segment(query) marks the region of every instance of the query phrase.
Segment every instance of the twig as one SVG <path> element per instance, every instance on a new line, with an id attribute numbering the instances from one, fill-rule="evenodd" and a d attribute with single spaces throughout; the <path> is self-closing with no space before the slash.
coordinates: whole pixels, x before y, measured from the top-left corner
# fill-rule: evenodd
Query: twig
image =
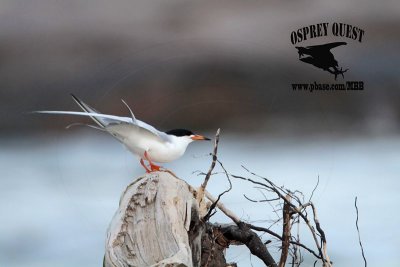
<path id="1" fill-rule="evenodd" d="M 239 224 L 241 221 L 238 216 L 231 211 L 227 208 L 226 208 L 222 202 L 217 202 L 215 197 L 214 197 L 207 191 L 205 191 L 205 194 L 206 196 L 211 202 L 216 203 L 217 207 L 228 217 L 236 224 Z"/>
<path id="2" fill-rule="evenodd" d="M 278 267 L 283 267 L 285 266 L 289 250 L 290 243 L 291 229 L 290 217 L 291 218 L 290 206 L 285 202 L 284 204 L 283 211 L 283 225 L 282 242 L 281 255 Z M 289 203 L 291 198 L 290 195 L 286 195 L 287 201 L 288 199 Z"/>
<path id="3" fill-rule="evenodd" d="M 214 142 L 214 149 L 212 155 L 212 162 L 210 167 L 203 182 L 198 191 L 197 196 L 197 202 L 199 203 L 199 207 L 203 201 L 204 195 L 205 190 L 208 182 L 211 176 L 213 170 L 216 164 L 217 158 L 218 145 L 219 141 L 220 129 L 218 129 L 216 133 L 215 139 Z"/>
<path id="4" fill-rule="evenodd" d="M 313 190 L 312 191 L 312 192 L 308 201 L 310 202 L 313 196 L 315 191 L 317 188 L 319 184 L 320 179 L 319 178 L 319 174 L 317 177 L 317 182 Z"/>
<path id="5" fill-rule="evenodd" d="M 254 230 L 259 231 L 265 232 L 279 239 L 280 240 L 282 240 L 282 237 L 278 234 L 267 228 L 257 226 L 247 223 L 246 223 L 248 227 Z"/>
<path id="6" fill-rule="evenodd" d="M 331 267 L 331 262 L 327 258 L 326 250 L 323 250 L 319 244 L 316 232 L 310 222 L 306 215 L 302 214 L 302 209 L 306 206 L 301 204 L 301 208 L 297 207 L 292 203 L 288 201 L 282 193 L 290 194 L 290 192 L 282 188 L 276 186 L 273 182 L 266 178 L 258 175 L 250 171 L 242 165 L 244 169 L 253 175 L 266 181 L 268 184 L 256 181 L 252 179 L 236 175 L 231 175 L 232 177 L 248 181 L 254 184 L 260 185 L 266 187 L 274 192 L 286 203 L 303 219 L 310 230 L 316 246 L 319 252 L 319 257 L 322 261 L 324 266 Z M 318 232 L 323 234 L 324 238 L 326 238 L 321 228 L 319 227 Z M 313 205 L 310 201 L 307 205 Z M 317 221 L 319 225 L 318 219 Z"/>
<path id="7" fill-rule="evenodd" d="M 359 214 L 357 204 L 357 195 L 355 198 L 356 217 L 356 225 L 358 236 L 360 246 L 362 254 L 362 255 L 364 262 L 364 266 L 367 267 L 367 262 L 364 252 L 363 246 L 361 240 L 359 228 L 358 224 Z"/>
<path id="8" fill-rule="evenodd" d="M 279 197 L 271 199 L 270 199 L 254 200 L 248 197 L 244 194 L 243 196 L 248 200 L 252 202 L 257 202 L 255 203 L 260 202 L 266 202 L 275 201 L 280 199 Z"/>
<path id="9" fill-rule="evenodd" d="M 294 245 L 293 248 L 292 266 L 293 267 L 295 267 L 295 263 L 298 266 L 300 266 L 301 256 L 300 251 L 297 245 Z M 300 224 L 299 217 L 297 214 L 297 217 L 293 220 L 293 224 L 292 226 L 293 228 L 294 224 L 297 224 L 297 229 L 296 233 L 297 237 L 297 241 L 300 242 Z"/>
<path id="10" fill-rule="evenodd" d="M 280 240 L 282 240 L 282 237 L 276 233 L 266 228 L 252 225 L 247 223 L 248 226 L 252 229 L 258 231 L 262 231 L 267 233 L 279 239 Z M 292 241 L 291 239 L 290 243 L 301 247 L 308 251 L 309 253 L 313 254 L 316 258 L 321 259 L 321 257 L 313 250 L 309 248 L 303 244 L 296 241 Z"/>
<path id="11" fill-rule="evenodd" d="M 210 167 L 208 172 L 207 173 L 204 181 L 202 185 L 200 186 L 204 189 L 205 189 L 210 178 L 213 170 L 216 164 L 217 158 L 218 144 L 219 142 L 220 128 L 219 128 L 216 133 L 214 143 L 214 149 L 212 155 L 212 163 Z"/>
<path id="12" fill-rule="evenodd" d="M 322 248 L 323 254 L 326 260 L 326 262 L 323 262 L 323 266 L 331 266 L 331 262 L 327 253 L 327 243 L 325 234 L 320 225 L 320 223 L 318 219 L 316 209 L 312 202 L 310 202 L 311 204 L 312 209 L 314 217 L 314 222 L 316 226 L 316 228 L 321 237 Z"/>
<path id="13" fill-rule="evenodd" d="M 220 165 L 224 172 L 229 183 L 229 188 L 218 195 L 218 196 L 215 202 L 213 202 L 209 209 L 209 210 L 206 215 L 205 215 L 203 220 L 206 221 L 215 213 L 212 213 L 218 203 L 220 199 L 224 194 L 230 192 L 232 188 L 232 184 L 228 174 L 225 168 L 221 162 L 217 159 L 216 159 L 217 161 Z"/>
<path id="14" fill-rule="evenodd" d="M 220 130 L 218 128 L 214 144 L 214 150 L 212 154 L 212 162 L 207 174 L 202 173 L 205 177 L 204 181 L 200 187 L 197 194 L 197 199 L 201 209 L 205 207 L 204 194 L 212 203 L 210 207 L 203 218 L 205 222 L 213 215 L 216 207 L 220 210 L 234 222 L 240 230 L 246 232 L 251 231 L 255 235 L 251 230 L 260 231 L 270 234 L 282 242 L 282 251 L 279 266 L 284 267 L 290 250 L 290 244 L 293 245 L 295 256 L 291 265 L 297 264 L 298 267 L 302 261 L 301 253 L 298 247 L 300 247 L 312 254 L 318 259 L 322 260 L 322 267 L 331 267 L 332 265 L 327 252 L 327 243 L 325 234 L 318 219 L 316 209 L 311 200 L 319 184 L 319 176 L 316 184 L 307 203 L 304 203 L 304 195 L 299 191 L 292 191 L 282 186 L 280 188 L 267 178 L 258 175 L 241 166 L 252 175 L 264 181 L 259 181 L 244 177 L 231 174 L 227 172 L 222 163 L 218 160 L 217 155 Z M 258 186 L 262 189 L 276 194 L 277 198 L 267 198 L 264 194 L 264 200 L 255 200 L 250 198 L 245 195 L 244 197 L 250 201 L 255 202 L 266 202 L 272 207 L 271 202 L 278 201 L 283 213 L 283 232 L 282 236 L 267 228 L 257 226 L 244 222 L 236 215 L 222 204 L 219 201 L 223 195 L 231 190 L 232 186 L 230 178 L 231 177 L 248 181 Z M 205 190 L 217 162 L 219 163 L 223 171 L 229 182 L 229 188 L 220 194 L 215 198 Z M 291 230 L 292 224 L 291 219 L 293 215 L 299 225 L 300 219 L 306 223 L 314 240 L 318 253 L 301 243 L 296 238 L 291 236 Z M 313 219 L 310 220 L 307 211 L 310 206 L 313 212 Z M 273 211 L 278 212 L 274 207 Z M 259 254 L 265 256 L 265 253 Z M 250 249 L 255 256 L 256 254 Z"/>
<path id="15" fill-rule="evenodd" d="M 243 223 L 237 215 L 227 208 L 226 208 L 224 204 L 218 201 L 217 206 L 218 208 L 237 225 L 241 223 Z M 265 232 L 279 239 L 280 240 L 282 240 L 282 237 L 278 234 L 266 228 L 257 226 L 247 223 L 246 224 L 247 226 L 252 229 L 258 231 Z M 313 254 L 316 258 L 321 259 L 321 257 L 313 250 L 301 243 L 294 241 L 291 240 L 290 243 L 301 247 L 308 251 L 309 253 Z M 206 196 L 210 201 L 215 202 L 216 200 L 208 191 L 204 191 Z"/>

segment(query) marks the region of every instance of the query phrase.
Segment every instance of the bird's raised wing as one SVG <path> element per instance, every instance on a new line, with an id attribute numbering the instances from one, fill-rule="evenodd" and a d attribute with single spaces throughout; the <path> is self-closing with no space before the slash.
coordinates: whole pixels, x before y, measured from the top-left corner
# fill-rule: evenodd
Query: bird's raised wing
<path id="1" fill-rule="evenodd" d="M 129 138 L 140 138 L 144 136 L 147 138 L 152 138 L 159 141 L 165 141 L 169 140 L 168 135 L 163 132 L 159 131 L 152 126 L 135 118 L 135 117 L 132 111 L 125 101 L 121 101 L 126 105 L 130 112 L 131 117 L 124 117 L 112 115 L 104 114 L 101 113 L 84 102 L 74 95 L 72 93 L 71 95 L 73 99 L 84 112 L 68 111 L 37 111 L 34 113 L 56 114 L 61 115 L 65 115 L 86 116 L 91 118 L 94 122 L 100 126 L 100 128 L 93 126 L 92 127 L 109 132 L 111 134 L 122 142 Z"/>
<path id="2" fill-rule="evenodd" d="M 99 121 L 101 122 L 100 126 L 115 136 L 118 135 L 118 131 L 122 131 L 124 135 L 129 134 L 129 131 L 138 132 L 145 134 L 149 137 L 151 137 L 163 140 L 167 140 L 167 135 L 148 124 L 142 121 L 128 117 L 124 117 L 112 115 L 90 112 L 61 111 L 36 111 L 32 113 L 50 114 L 61 115 L 67 115 L 84 116 L 91 117 L 95 121 Z"/>

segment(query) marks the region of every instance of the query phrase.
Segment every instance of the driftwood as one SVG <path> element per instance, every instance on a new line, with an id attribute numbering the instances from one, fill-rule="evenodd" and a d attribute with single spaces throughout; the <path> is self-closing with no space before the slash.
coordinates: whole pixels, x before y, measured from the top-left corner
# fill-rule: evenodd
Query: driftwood
<path id="1" fill-rule="evenodd" d="M 201 250 L 201 239 L 202 229 L 199 225 L 198 206 L 193 192 L 188 184 L 182 180 L 177 178 L 168 172 L 155 172 L 140 177 L 128 186 L 121 196 L 119 208 L 115 214 L 109 227 L 106 240 L 106 251 L 104 261 L 104 267 L 137 266 L 200 266 Z"/>
<path id="2" fill-rule="evenodd" d="M 277 266 L 259 236 L 245 223 L 219 201 L 222 195 L 230 191 L 232 187 L 228 174 L 221 162 L 217 160 L 217 152 L 220 130 L 218 129 L 215 140 L 211 166 L 202 185 L 196 190 L 184 181 L 176 177 L 172 172 L 163 171 L 148 173 L 131 183 L 122 194 L 118 209 L 111 222 L 107 233 L 105 253 L 103 267 L 143 267 L 148 266 L 213 267 L 236 266 L 235 263 L 226 263 L 224 252 L 231 244 L 238 245 L 246 245 L 251 253 L 262 259 L 267 266 Z M 206 191 L 206 186 L 217 161 L 223 169 L 231 187 L 215 198 Z M 210 217 L 214 214 L 216 206 L 235 223 L 229 225 L 213 224 L 209 222 Z"/>
<path id="3" fill-rule="evenodd" d="M 319 259 L 324 267 L 331 267 L 332 263 L 328 257 L 326 237 L 318 219 L 316 209 L 311 200 L 314 191 L 318 185 L 319 179 L 308 201 L 304 202 L 304 195 L 300 192 L 276 186 L 271 180 L 251 172 L 244 167 L 242 167 L 257 179 L 230 174 L 218 159 L 217 152 L 220 131 L 218 129 L 215 140 L 211 166 L 208 173 L 198 173 L 205 176 L 204 182 L 197 190 L 168 171 L 161 171 L 149 173 L 139 178 L 129 185 L 123 193 L 120 200 L 119 208 L 114 216 L 107 232 L 106 248 L 103 267 L 157 267 L 161 266 L 198 267 L 221 267 L 236 266 L 236 264 L 227 264 L 224 255 L 225 249 L 232 245 L 246 245 L 250 252 L 261 260 L 269 267 L 282 267 L 286 265 L 288 257 L 292 258 L 292 266 L 300 266 L 303 261 L 300 248 L 305 250 L 316 257 L 315 265 Z M 257 226 L 241 220 L 237 215 L 226 207 L 220 200 L 222 195 L 229 192 L 232 187 L 231 178 L 244 180 L 254 184 L 257 188 L 276 195 L 270 199 L 263 193 L 264 199 L 256 200 L 243 196 L 251 202 L 268 202 L 279 219 L 272 224 L 282 222 L 282 234 L 275 233 L 269 228 Z M 215 198 L 206 191 L 207 184 L 218 162 L 229 183 L 229 187 Z M 299 225 L 301 220 L 307 225 L 314 240 L 317 252 L 300 242 L 299 231 L 295 237 L 290 231 L 295 224 Z M 271 240 L 263 241 L 255 231 L 267 233 L 271 237 L 281 243 L 281 256 L 278 265 L 274 260 L 267 247 Z M 233 224 L 222 224 L 208 222 L 217 209 L 222 212 L 232 220 Z M 279 216 L 274 206 L 282 208 L 282 215 Z M 310 219 L 307 209 L 312 208 L 312 219 Z"/>
<path id="4" fill-rule="evenodd" d="M 237 266 L 233 263 L 227 263 L 224 255 L 225 249 L 232 245 L 247 245 L 253 253 L 252 248 L 256 246 L 265 248 L 258 236 L 244 225 L 240 228 L 234 224 L 230 225 L 213 224 L 206 221 L 201 217 L 198 202 L 196 198 L 197 191 L 184 181 L 167 172 L 153 172 L 137 179 L 126 188 L 121 197 L 119 207 L 112 220 L 107 232 L 105 253 L 103 266 L 108 267 L 146 267 L 150 266 L 157 267 L 161 266 L 200 267 L 206 266 L 210 267 Z M 212 204 L 203 200 L 208 208 Z M 222 203 L 218 203 L 218 207 L 223 209 Z M 261 255 L 264 251 L 254 253 Z M 208 197 L 215 201 L 207 192 Z"/>

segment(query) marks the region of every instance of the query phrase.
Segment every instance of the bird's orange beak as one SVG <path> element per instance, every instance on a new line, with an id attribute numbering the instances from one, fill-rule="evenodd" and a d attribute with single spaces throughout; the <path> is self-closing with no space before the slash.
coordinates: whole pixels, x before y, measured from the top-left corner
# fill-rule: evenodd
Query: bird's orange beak
<path id="1" fill-rule="evenodd" d="M 206 141 L 212 140 L 208 138 L 201 135 L 191 135 L 190 137 L 191 139 L 196 141 L 197 140 L 208 140 Z"/>

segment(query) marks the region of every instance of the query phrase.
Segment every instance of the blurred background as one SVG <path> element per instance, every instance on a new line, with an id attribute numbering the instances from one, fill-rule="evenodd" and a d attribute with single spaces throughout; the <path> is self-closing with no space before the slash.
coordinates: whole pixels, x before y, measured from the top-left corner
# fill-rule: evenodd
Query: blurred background
<path id="1" fill-rule="evenodd" d="M 213 136 L 217 128 L 221 128 L 220 158 L 231 173 L 249 175 L 239 166 L 244 165 L 251 170 L 272 179 L 275 183 L 310 194 L 319 176 L 320 184 L 314 196 L 319 212 L 319 218 L 327 235 L 330 255 L 336 266 L 363 266 L 355 225 L 354 196 L 359 196 L 360 227 L 367 259 L 371 266 L 398 266 L 399 216 L 395 211 L 398 198 L 400 163 L 400 73 L 397 65 L 400 59 L 400 3 L 396 1 L 343 1 L 187 1 L 75 0 L 63 1 L 41 0 L 0 0 L 0 213 L 0 266 L 102 266 L 106 228 L 118 205 L 119 196 L 127 184 L 144 172 L 138 161 L 117 142 L 103 133 L 90 129 L 76 127 L 65 131 L 65 126 L 73 122 L 88 122 L 83 118 L 29 114 L 34 110 L 79 110 L 68 94 L 73 93 L 102 112 L 119 115 L 129 115 L 120 98 L 128 102 L 137 117 L 162 130 L 186 128 Z M 298 44 L 302 46 L 345 40 L 348 45 L 336 48 L 333 52 L 341 67 L 350 69 L 338 81 L 364 81 L 364 91 L 337 92 L 293 92 L 291 83 L 335 83 L 333 75 L 299 61 L 297 51 L 290 41 L 290 33 L 302 27 L 323 22 L 343 22 L 366 30 L 362 43 L 342 38 L 321 38 Z M 223 198 L 224 203 L 247 221 L 266 226 L 273 216 L 269 206 L 251 203 L 243 198 L 243 193 L 260 198 L 261 194 L 250 185 L 234 181 L 233 190 Z M 203 181 L 194 171 L 208 169 L 212 143 L 192 144 L 183 159 L 164 165 L 195 186 Z M 238 262 L 239 266 L 263 265 L 244 248 L 238 247 L 228 251 L 228 260 Z M 228 186 L 224 176 L 216 176 L 211 180 L 210 191 L 216 195 Z M 306 257 L 305 267 L 313 264 L 312 258 Z M 217 214 L 213 220 L 228 221 L 221 215 Z M 271 247 L 277 251 L 279 243 L 273 242 Z M 309 239 L 304 231 L 304 242 Z"/>

